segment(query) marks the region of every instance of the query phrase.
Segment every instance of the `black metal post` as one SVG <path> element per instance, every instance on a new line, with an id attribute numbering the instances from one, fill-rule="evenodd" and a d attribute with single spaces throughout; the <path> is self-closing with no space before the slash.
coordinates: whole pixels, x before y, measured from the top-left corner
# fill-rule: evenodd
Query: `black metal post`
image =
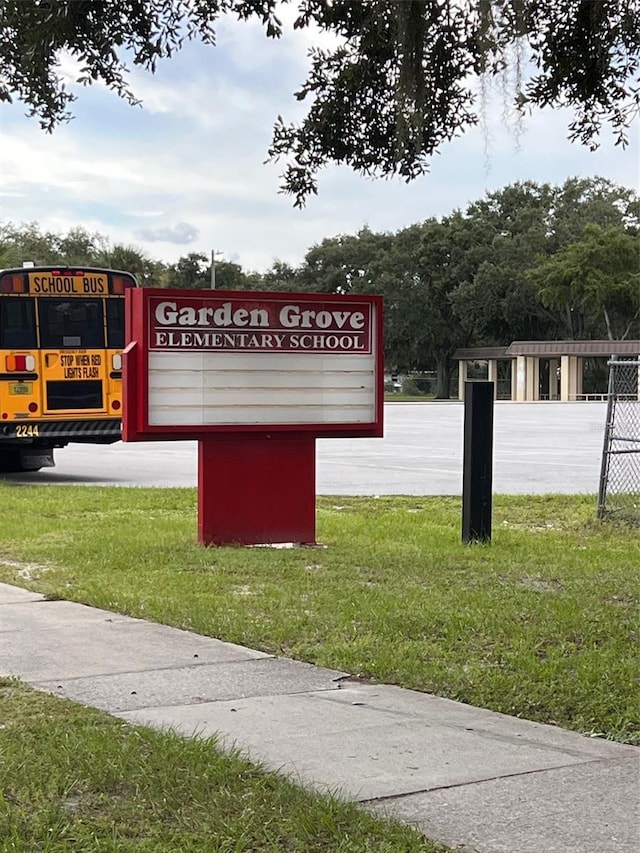
<path id="1" fill-rule="evenodd" d="M 490 541 L 492 525 L 492 471 L 494 383 L 482 381 L 466 381 L 465 386 L 463 482 L 462 539 L 465 543 Z"/>

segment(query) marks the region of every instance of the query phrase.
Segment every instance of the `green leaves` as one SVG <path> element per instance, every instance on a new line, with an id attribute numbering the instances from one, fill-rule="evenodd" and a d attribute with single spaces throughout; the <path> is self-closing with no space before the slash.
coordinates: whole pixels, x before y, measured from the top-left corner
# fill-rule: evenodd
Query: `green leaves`
<path id="1" fill-rule="evenodd" d="M 317 192 L 316 175 L 329 162 L 345 163 L 365 175 L 386 176 L 399 175 L 409 181 L 428 171 L 430 158 L 448 141 L 478 123 L 485 107 L 473 90 L 474 77 L 498 78 L 504 92 L 504 113 L 513 109 L 516 129 L 526 111 L 534 107 L 567 106 L 574 110 L 574 119 L 568 124 L 569 138 L 596 149 L 602 125 L 610 125 L 620 144 L 626 145 L 626 131 L 640 107 L 640 93 L 636 80 L 640 63 L 640 6 L 621 0 L 533 0 L 524 3 L 501 0 L 467 0 L 457 3 L 429 0 L 359 4 L 336 0 L 325 15 L 313 3 L 307 17 L 343 40 L 333 51 L 312 54 L 311 70 L 299 96 L 313 95 L 313 102 L 301 123 L 277 127 L 269 153 L 272 160 L 284 160 L 283 191 L 293 197 L 295 206 L 303 206 L 310 194 Z"/>
<path id="2" fill-rule="evenodd" d="M 469 267 L 453 297 L 457 316 L 469 320 L 475 345 L 506 344 L 515 339 L 600 338 L 608 334 L 603 311 L 585 311 L 581 298 L 563 299 L 541 298 L 540 289 L 549 270 L 559 271 L 555 261 L 574 244 L 581 242 L 586 227 L 613 229 L 632 240 L 639 228 L 638 201 L 634 193 L 601 178 L 587 179 L 571 179 L 557 187 L 526 182 L 508 186 L 471 205 L 466 214 L 469 226 L 474 229 L 474 247 L 470 248 Z M 612 335 L 622 335 L 636 311 L 619 303 L 620 316 L 613 318 Z M 581 251 L 582 277 L 603 263 L 597 248 L 593 247 L 592 261 Z M 607 289 L 614 285 L 609 273 L 601 287 Z M 633 249 L 628 257 L 629 270 L 634 270 Z M 640 262 L 636 253 L 635 270 L 640 270 Z M 609 263 L 604 263 L 604 270 L 612 269 Z M 559 266 L 567 266 L 564 259 Z"/>
<path id="3" fill-rule="evenodd" d="M 104 235 L 88 231 L 82 227 L 71 228 L 67 233 L 42 232 L 37 223 L 18 226 L 10 223 L 0 224 L 0 268 L 21 267 L 24 261 L 31 261 L 38 265 L 65 263 L 73 265 L 102 266 L 129 271 L 136 276 L 140 284 L 158 283 L 162 264 L 151 260 L 140 250 L 132 246 L 111 243 Z"/>
<path id="4" fill-rule="evenodd" d="M 580 307 L 593 321 L 605 321 L 608 339 L 624 339 L 633 328 L 638 329 L 640 313 L 640 235 L 627 233 L 621 226 L 602 227 L 593 223 L 585 226 L 581 239 L 569 245 L 530 271 L 529 278 L 539 286 L 539 296 L 544 304 L 560 308 Z"/>
<path id="5" fill-rule="evenodd" d="M 477 124 L 484 107 L 472 87 L 477 76 L 516 81 L 504 98 L 505 114 L 514 107 L 516 127 L 528 108 L 568 106 L 574 110 L 568 137 L 596 149 L 601 128 L 608 124 L 621 146 L 627 143 L 626 131 L 640 108 L 637 77 L 640 66 L 640 7 L 636 0 L 459 0 L 382 0 L 357 4 L 350 0 L 299 0 L 294 30 L 313 26 L 336 37 L 335 48 L 311 51 L 309 74 L 293 97 L 310 103 L 306 116 L 296 125 L 277 119 L 268 158 L 284 163 L 282 190 L 301 208 L 317 190 L 317 173 L 329 162 L 343 163 L 366 175 L 383 176 L 399 175 L 409 181 L 428 171 L 430 158 L 448 141 Z M 215 22 L 223 15 L 233 15 L 240 20 L 259 19 L 268 38 L 279 38 L 283 27 L 276 14 L 277 0 L 99 0 L 58 0 L 54 2 L 4 1 L 0 21 L 0 59 L 4 75 L 0 87 L 0 101 L 21 100 L 46 131 L 69 119 L 74 94 L 67 90 L 57 71 L 61 53 L 67 51 L 83 64 L 77 81 L 86 84 L 99 80 L 131 104 L 140 103 L 127 83 L 126 53 L 134 64 L 153 73 L 159 59 L 173 56 L 188 39 L 215 44 Z"/>

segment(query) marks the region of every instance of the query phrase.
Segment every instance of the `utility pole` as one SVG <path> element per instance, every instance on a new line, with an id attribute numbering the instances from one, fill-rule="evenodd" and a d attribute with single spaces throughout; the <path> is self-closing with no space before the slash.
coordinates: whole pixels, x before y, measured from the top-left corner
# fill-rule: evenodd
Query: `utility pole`
<path id="1" fill-rule="evenodd" d="M 211 251 L 211 268 L 210 289 L 214 290 L 216 289 L 215 274 L 215 254 L 222 255 L 224 252 L 213 249 Z"/>

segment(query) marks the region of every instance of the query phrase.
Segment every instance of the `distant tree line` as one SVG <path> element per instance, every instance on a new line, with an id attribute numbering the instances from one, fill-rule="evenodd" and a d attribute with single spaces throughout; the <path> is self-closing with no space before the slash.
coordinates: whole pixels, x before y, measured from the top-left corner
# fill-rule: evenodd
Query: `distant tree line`
<path id="1" fill-rule="evenodd" d="M 505 345 L 514 340 L 606 339 L 640 338 L 640 198 L 633 191 L 601 178 L 585 179 L 570 178 L 561 186 L 528 182 L 512 184 L 442 218 L 431 218 L 393 233 L 376 233 L 365 227 L 356 234 L 331 237 L 311 247 L 298 267 L 277 260 L 264 272 L 245 271 L 239 264 L 216 260 L 215 275 L 217 289 L 280 290 L 332 293 L 378 293 L 384 295 L 385 359 L 390 372 L 437 372 L 436 397 L 448 397 L 453 352 L 463 346 Z M 210 288 L 212 260 L 202 253 L 188 253 L 172 265 L 150 259 L 135 246 L 112 245 L 105 237 L 76 227 L 64 235 L 42 232 L 36 224 L 17 226 L 10 223 L 0 226 L 0 267 L 20 266 L 25 261 L 106 266 L 132 271 L 143 286 L 194 288 Z"/>

